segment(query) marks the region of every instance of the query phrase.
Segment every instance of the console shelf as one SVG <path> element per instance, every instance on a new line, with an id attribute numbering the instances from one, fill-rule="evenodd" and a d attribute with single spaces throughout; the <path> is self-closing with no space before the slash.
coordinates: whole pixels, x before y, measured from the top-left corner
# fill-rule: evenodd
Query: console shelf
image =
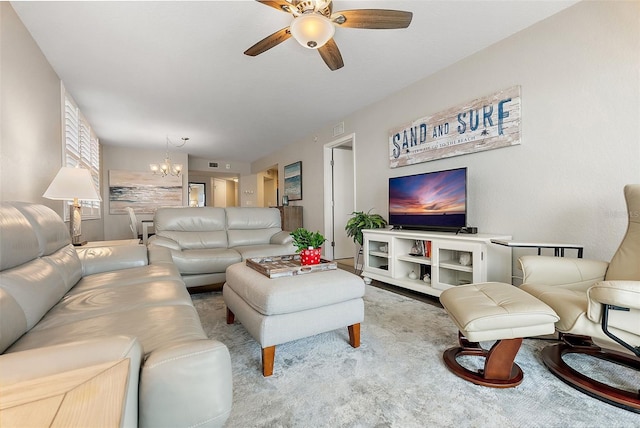
<path id="1" fill-rule="evenodd" d="M 380 229 L 363 230 L 364 240 L 363 246 L 364 264 L 362 275 L 367 282 L 373 279 L 434 296 L 439 296 L 443 290 L 459 285 L 491 281 L 511 283 L 511 248 L 490 243 L 492 239 L 511 239 L 511 236 L 489 234 L 457 235 L 452 233 Z M 430 282 L 423 281 L 425 276 L 430 277 Z"/>

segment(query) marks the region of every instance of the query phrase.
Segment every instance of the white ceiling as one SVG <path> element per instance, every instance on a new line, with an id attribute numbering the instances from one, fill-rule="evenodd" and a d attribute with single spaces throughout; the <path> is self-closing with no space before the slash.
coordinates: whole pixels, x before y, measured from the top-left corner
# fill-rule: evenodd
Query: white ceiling
<path id="1" fill-rule="evenodd" d="M 189 143 L 176 151 L 210 159 L 250 162 L 314 133 L 318 129 L 336 124 L 349 114 L 576 3 L 572 1 L 419 1 L 350 1 L 334 0 L 334 11 L 367 8 L 398 9 L 414 12 L 413 21 L 407 30 L 369 30 L 337 28 L 334 38 L 344 59 L 345 67 L 331 72 L 316 52 L 302 47 L 291 39 L 256 57 L 245 56 L 243 52 L 254 43 L 290 23 L 291 15 L 249 0 L 228 1 L 56 2 L 11 2 L 14 8 L 97 133 L 102 144 L 164 150 L 166 135 L 177 143 L 181 137 L 190 137 Z"/>

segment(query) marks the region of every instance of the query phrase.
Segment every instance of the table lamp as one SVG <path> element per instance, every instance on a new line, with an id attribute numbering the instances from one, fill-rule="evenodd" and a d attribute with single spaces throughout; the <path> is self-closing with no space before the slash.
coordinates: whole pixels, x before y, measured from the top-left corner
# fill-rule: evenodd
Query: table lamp
<path id="1" fill-rule="evenodd" d="M 81 231 L 81 207 L 78 200 L 91 201 L 102 201 L 94 186 L 90 172 L 86 169 L 77 167 L 69 167 L 63 166 L 59 171 L 43 195 L 43 197 L 53 200 L 68 200 L 73 201 L 70 210 L 70 221 L 69 225 L 72 244 L 78 246 L 87 243 L 80 241 Z"/>

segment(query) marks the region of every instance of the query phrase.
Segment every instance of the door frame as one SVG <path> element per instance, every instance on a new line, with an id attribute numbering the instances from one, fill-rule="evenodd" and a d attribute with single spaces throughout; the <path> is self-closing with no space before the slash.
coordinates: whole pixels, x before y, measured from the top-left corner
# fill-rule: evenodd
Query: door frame
<path id="1" fill-rule="evenodd" d="M 354 132 L 341 137 L 331 142 L 327 143 L 323 146 L 324 187 L 324 201 L 323 205 L 324 211 L 324 235 L 333 239 L 333 233 L 332 196 L 333 182 L 331 161 L 332 159 L 331 153 L 333 148 L 343 145 L 351 141 L 353 164 L 353 206 L 355 211 L 357 197 L 356 174 L 356 137 Z M 334 260 L 334 255 L 333 246 L 329 245 L 324 245 L 324 257 L 329 260 Z"/>

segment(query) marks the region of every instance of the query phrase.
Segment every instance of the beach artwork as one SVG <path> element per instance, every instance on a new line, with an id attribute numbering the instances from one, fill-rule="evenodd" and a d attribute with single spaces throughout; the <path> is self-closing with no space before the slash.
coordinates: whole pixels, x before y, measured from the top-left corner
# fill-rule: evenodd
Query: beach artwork
<path id="1" fill-rule="evenodd" d="M 135 214 L 153 214 L 158 207 L 175 206 L 183 206 L 183 196 L 182 177 L 167 176 L 163 177 L 147 172 L 116 170 L 109 170 L 109 214 L 127 214 L 126 207 L 133 207 Z"/>
<path id="2" fill-rule="evenodd" d="M 302 162 L 300 161 L 284 166 L 284 196 L 287 196 L 289 201 L 302 200 Z"/>

